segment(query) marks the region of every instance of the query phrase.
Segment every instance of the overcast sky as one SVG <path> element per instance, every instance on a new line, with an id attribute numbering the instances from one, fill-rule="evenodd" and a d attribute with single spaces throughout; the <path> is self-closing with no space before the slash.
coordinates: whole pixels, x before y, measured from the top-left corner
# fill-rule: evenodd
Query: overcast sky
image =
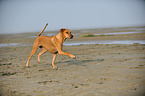
<path id="1" fill-rule="evenodd" d="M 143 0 L 0 0 L 0 34 L 12 33 L 33 32 L 38 32 L 42 30 L 46 23 L 50 23 L 49 27 L 47 27 L 46 31 L 53 30 L 58 30 L 61 28 L 77 29 L 98 28 L 109 27 L 130 26 L 134 26 L 145 25 L 145 1 Z"/>

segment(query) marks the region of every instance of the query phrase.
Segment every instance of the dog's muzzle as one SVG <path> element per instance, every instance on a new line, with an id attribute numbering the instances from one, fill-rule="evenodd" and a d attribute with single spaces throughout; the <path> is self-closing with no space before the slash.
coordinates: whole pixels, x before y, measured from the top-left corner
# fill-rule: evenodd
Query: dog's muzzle
<path id="1" fill-rule="evenodd" d="M 70 39 L 74 38 L 73 37 L 73 35 L 71 35 Z"/>

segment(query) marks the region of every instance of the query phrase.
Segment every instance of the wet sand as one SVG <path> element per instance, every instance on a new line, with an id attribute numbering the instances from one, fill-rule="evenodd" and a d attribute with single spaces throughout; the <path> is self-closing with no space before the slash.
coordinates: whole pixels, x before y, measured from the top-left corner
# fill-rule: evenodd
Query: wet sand
<path id="1" fill-rule="evenodd" d="M 30 68 L 26 68 L 25 65 L 28 57 L 32 49 L 32 45 L 36 37 L 28 37 L 31 36 L 37 36 L 37 33 L 26 33 L 24 34 L 0 35 L 1 39 L 0 42 L 1 44 L 8 43 L 21 43 L 21 45 L 16 45 L 4 47 L 0 47 L 0 95 L 3 96 L 144 96 L 145 94 L 145 49 L 145 45 L 136 43 L 127 45 L 128 44 L 95 44 L 85 45 L 67 46 L 63 46 L 63 51 L 71 53 L 76 55 L 77 59 L 72 59 L 67 56 L 58 55 L 56 59 L 56 65 L 60 69 L 56 70 L 52 69 L 51 63 L 52 59 L 52 54 L 48 52 L 40 56 L 41 64 L 37 63 L 37 55 L 42 49 L 38 49 L 36 53 L 32 57 L 30 61 Z M 109 32 L 113 30 L 119 30 L 117 29 L 98 29 L 100 30 L 86 30 L 85 32 L 81 32 L 85 30 L 72 31 L 72 33 L 76 34 L 72 40 L 65 40 L 68 42 L 86 41 L 103 40 L 145 40 L 145 33 L 122 34 L 118 35 L 111 35 L 91 37 L 83 37 L 84 35 L 89 34 L 96 34 L 100 32 L 105 33 Z M 49 32 L 44 32 L 43 35 L 49 34 Z M 24 44 L 29 46 L 21 46 Z M 92 31 L 90 32 L 87 33 L 87 31 Z"/>

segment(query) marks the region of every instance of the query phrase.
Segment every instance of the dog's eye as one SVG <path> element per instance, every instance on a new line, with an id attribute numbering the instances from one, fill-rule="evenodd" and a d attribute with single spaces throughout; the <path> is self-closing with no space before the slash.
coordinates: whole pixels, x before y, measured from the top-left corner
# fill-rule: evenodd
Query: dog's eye
<path id="1" fill-rule="evenodd" d="M 67 32 L 66 32 L 67 34 L 69 33 Z"/>

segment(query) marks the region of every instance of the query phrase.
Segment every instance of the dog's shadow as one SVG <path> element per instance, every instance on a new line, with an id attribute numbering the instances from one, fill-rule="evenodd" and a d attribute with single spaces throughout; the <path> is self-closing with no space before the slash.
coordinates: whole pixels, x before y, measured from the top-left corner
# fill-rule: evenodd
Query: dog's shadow
<path id="1" fill-rule="evenodd" d="M 94 59 L 81 60 L 74 59 L 74 60 L 63 61 L 60 63 L 68 63 L 67 67 L 68 66 L 73 65 L 83 66 L 87 66 L 87 63 L 94 62 L 101 62 L 105 60 L 103 59 L 96 59 L 92 60 Z"/>

